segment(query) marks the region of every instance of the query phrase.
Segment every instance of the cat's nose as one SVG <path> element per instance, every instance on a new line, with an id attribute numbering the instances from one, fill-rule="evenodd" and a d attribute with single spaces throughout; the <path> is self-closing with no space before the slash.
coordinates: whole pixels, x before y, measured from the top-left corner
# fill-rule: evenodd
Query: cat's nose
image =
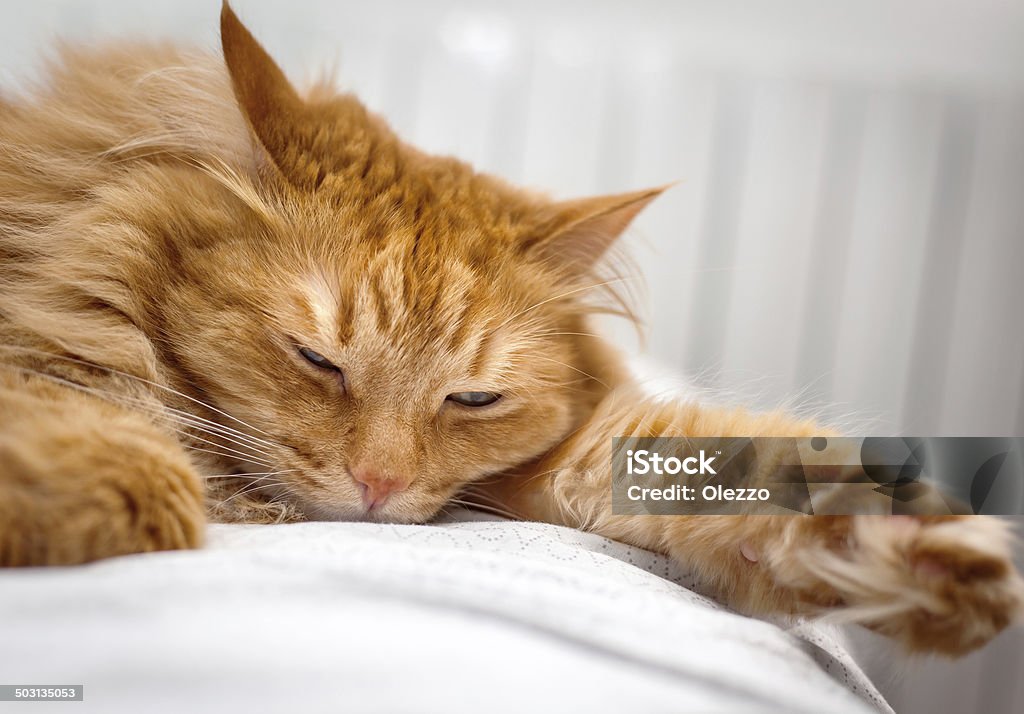
<path id="1" fill-rule="evenodd" d="M 382 473 L 371 468 L 353 468 L 351 472 L 353 478 L 360 488 L 364 505 L 368 510 L 382 506 L 391 495 L 405 490 L 409 484 L 408 480 Z"/>

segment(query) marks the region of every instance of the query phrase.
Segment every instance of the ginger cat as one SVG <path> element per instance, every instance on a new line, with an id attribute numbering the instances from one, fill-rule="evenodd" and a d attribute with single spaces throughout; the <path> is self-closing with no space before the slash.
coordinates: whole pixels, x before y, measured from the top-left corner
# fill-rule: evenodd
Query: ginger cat
<path id="1" fill-rule="evenodd" d="M 719 598 L 746 614 L 813 614 L 838 611 L 917 650 L 959 655 L 987 642 L 1021 612 L 1024 587 L 1010 560 L 1007 533 L 999 522 L 981 517 L 614 516 L 610 507 L 610 439 L 628 435 L 813 435 L 822 428 L 790 417 L 652 400 L 633 386 L 620 356 L 588 328 L 598 293 L 612 287 L 600 260 L 629 222 L 661 189 L 563 202 L 519 189 L 452 159 L 429 156 L 403 143 L 355 99 L 320 86 L 301 96 L 226 4 L 221 15 L 222 56 L 147 45 L 65 51 L 45 87 L 0 102 L 0 565 L 75 564 L 120 554 L 200 546 L 206 520 L 359 519 L 423 523 L 454 499 L 468 498 L 518 516 L 574 526 L 672 555 L 696 569 Z"/>

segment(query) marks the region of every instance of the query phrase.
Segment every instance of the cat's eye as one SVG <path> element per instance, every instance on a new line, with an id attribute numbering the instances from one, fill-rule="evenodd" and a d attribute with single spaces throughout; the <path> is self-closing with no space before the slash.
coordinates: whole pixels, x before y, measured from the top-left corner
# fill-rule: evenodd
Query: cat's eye
<path id="1" fill-rule="evenodd" d="M 446 399 L 461 405 L 469 407 L 481 407 L 493 404 L 501 398 L 501 395 L 488 392 L 460 392 L 448 395 Z"/>
<path id="2" fill-rule="evenodd" d="M 298 351 L 305 359 L 318 368 L 340 372 L 340 369 L 326 358 L 318 353 L 306 347 L 299 347 Z"/>

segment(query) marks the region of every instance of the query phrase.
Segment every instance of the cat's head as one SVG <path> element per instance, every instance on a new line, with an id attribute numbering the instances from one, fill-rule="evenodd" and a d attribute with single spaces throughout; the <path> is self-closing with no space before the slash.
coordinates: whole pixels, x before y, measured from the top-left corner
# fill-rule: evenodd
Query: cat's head
<path id="1" fill-rule="evenodd" d="M 224 422 L 256 437 L 239 460 L 246 471 L 278 471 L 267 491 L 291 500 L 312 517 L 422 521 L 432 516 L 462 485 L 528 461 L 562 440 L 601 396 L 619 369 L 588 331 L 589 298 L 606 278 L 596 269 L 599 260 L 632 219 L 661 189 L 559 203 L 519 190 L 453 159 L 429 156 L 406 145 L 352 97 L 319 91 L 302 98 L 226 5 L 222 17 L 222 44 L 234 94 L 254 140 L 255 176 L 220 177 L 235 208 L 229 232 L 195 258 L 188 281 L 170 297 L 163 324 L 175 334 L 174 361 L 216 406 L 252 426 Z"/>

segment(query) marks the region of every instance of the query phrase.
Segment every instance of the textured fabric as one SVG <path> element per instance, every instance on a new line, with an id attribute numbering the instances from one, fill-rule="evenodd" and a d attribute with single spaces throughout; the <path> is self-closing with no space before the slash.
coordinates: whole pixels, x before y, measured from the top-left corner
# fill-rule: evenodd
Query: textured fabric
<path id="1" fill-rule="evenodd" d="M 82 567 L 0 572 L 0 669 L 5 683 L 85 684 L 85 704 L 33 704 L 33 712 L 72 706 L 78 711 L 127 712 L 237 711 L 452 712 L 582 711 L 852 712 L 891 711 L 828 628 L 805 624 L 790 630 L 736 615 L 690 590 L 696 583 L 663 557 L 589 534 L 542 524 L 509 522 L 460 511 L 434 526 L 402 526 L 356 523 L 310 523 L 275 526 L 213 526 L 205 550 L 129 556 Z"/>

